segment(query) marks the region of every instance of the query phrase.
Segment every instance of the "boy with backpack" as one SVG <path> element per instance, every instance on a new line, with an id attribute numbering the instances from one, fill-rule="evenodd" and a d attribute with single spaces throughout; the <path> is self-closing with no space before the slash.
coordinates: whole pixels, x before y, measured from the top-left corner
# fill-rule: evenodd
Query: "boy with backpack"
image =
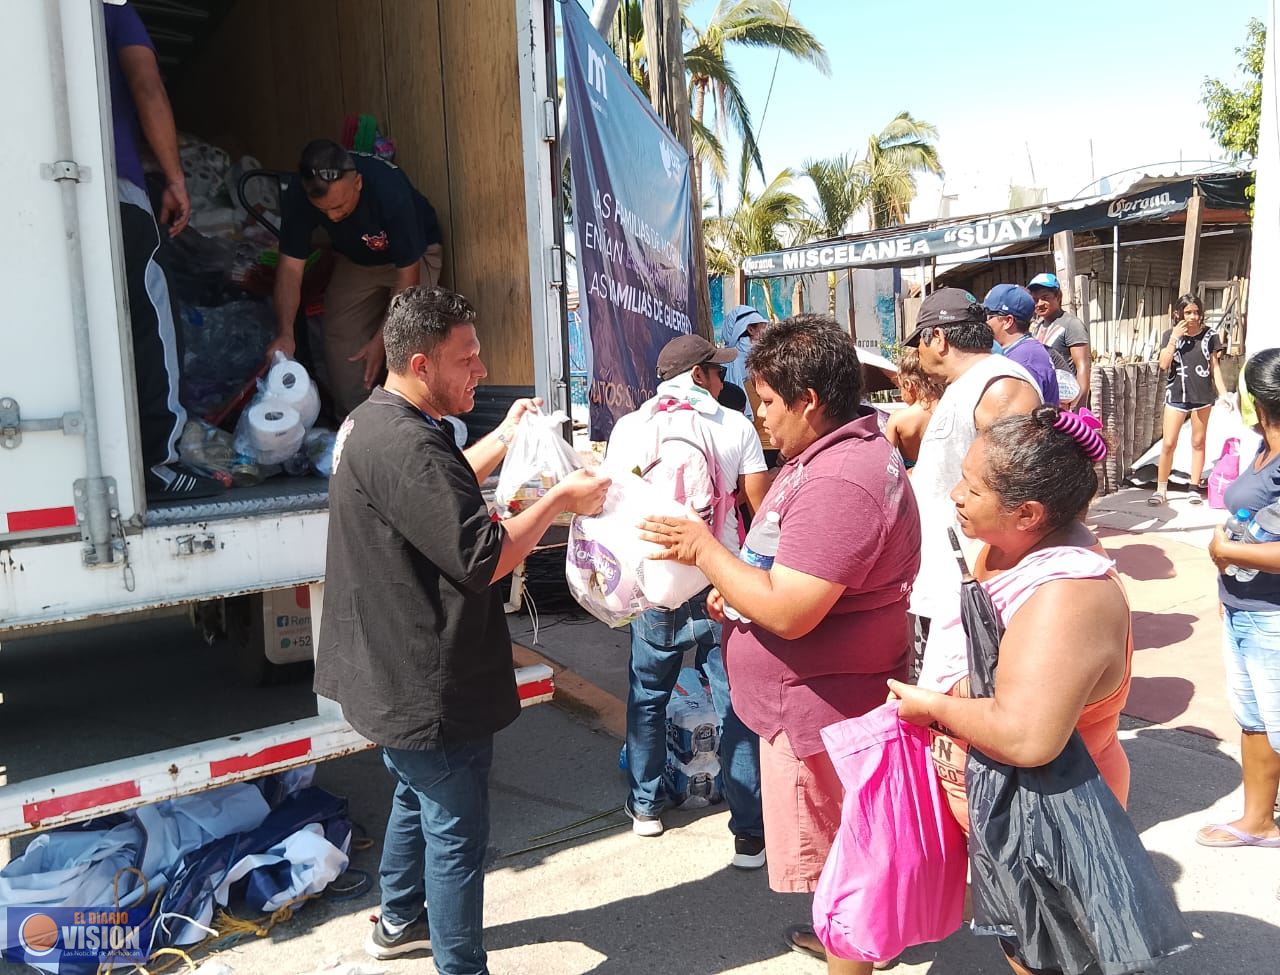
<path id="1" fill-rule="evenodd" d="M 743 414 L 717 403 L 722 365 L 737 357 L 737 349 L 720 349 L 698 335 L 683 335 L 668 342 L 659 355 L 657 395 L 617 422 L 610 437 L 607 454 L 610 465 L 630 469 L 698 512 L 723 544 L 736 551 L 741 543 L 735 500 L 745 500 L 753 510 L 767 491 L 769 477 L 761 443 L 750 421 Z M 625 806 L 637 835 L 653 837 L 663 833 L 661 814 L 670 801 L 663 788 L 667 707 L 687 650 L 695 650 L 696 664 L 707 676 L 722 729 L 720 759 L 735 845 L 734 867 L 757 870 L 765 861 L 759 778 L 759 741 L 733 713 L 721 650 L 721 624 L 708 616 L 705 591 L 675 610 L 648 610 L 632 624 L 626 748 L 631 791 Z"/>

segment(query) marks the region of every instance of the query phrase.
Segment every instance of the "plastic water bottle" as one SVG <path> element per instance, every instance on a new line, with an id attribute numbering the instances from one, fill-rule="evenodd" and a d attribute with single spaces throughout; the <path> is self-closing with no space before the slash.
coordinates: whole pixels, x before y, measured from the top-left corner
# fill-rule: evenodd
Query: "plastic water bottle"
<path id="1" fill-rule="evenodd" d="M 1229 540 L 1233 542 L 1244 541 L 1248 533 L 1248 524 L 1252 516 L 1248 510 L 1241 508 L 1229 517 L 1224 524 L 1224 530 Z M 1235 578 L 1238 571 L 1237 567 L 1229 564 L 1224 571 L 1225 575 Z"/>
<path id="2" fill-rule="evenodd" d="M 1236 540 L 1252 544 L 1280 541 L 1280 501 L 1266 507 L 1253 516 L 1246 525 L 1244 537 Z M 1234 568 L 1234 576 L 1238 581 L 1247 582 L 1258 576 L 1259 570 L 1229 566 L 1227 570 L 1229 575 Z M 1240 515 L 1248 513 L 1242 509 L 1236 513 L 1236 522 L 1241 521 Z M 1227 530 L 1230 535 L 1232 530 L 1229 526 Z"/>
<path id="3" fill-rule="evenodd" d="M 780 537 L 780 515 L 775 511 L 769 511 L 763 519 L 758 519 L 752 526 L 748 533 L 740 553 L 740 558 L 749 565 L 767 571 L 772 567 L 779 547 Z M 749 624 L 751 620 L 738 613 L 726 603 L 724 611 L 727 618 Z"/>

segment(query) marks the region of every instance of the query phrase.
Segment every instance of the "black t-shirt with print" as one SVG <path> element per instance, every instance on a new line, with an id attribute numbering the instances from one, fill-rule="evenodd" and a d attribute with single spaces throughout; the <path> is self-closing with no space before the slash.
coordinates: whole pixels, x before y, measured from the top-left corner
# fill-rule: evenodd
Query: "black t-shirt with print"
<path id="1" fill-rule="evenodd" d="M 292 181 L 282 200 L 281 254 L 303 260 L 311 252 L 311 237 L 316 227 L 324 228 L 336 251 L 359 265 L 407 267 L 420 260 L 428 246 L 443 242 L 436 213 L 424 196 L 415 189 L 404 172 L 394 165 L 375 156 L 353 153 L 356 170 L 362 178 L 362 189 L 356 209 L 347 218 L 334 223 L 311 204 L 299 178 Z"/>
<path id="2" fill-rule="evenodd" d="M 1212 376 L 1212 360 L 1223 348 L 1217 333 L 1203 327 L 1195 337 L 1185 336 L 1178 341 L 1168 375 L 1165 399 L 1166 403 L 1183 403 L 1201 406 L 1211 404 L 1217 396 Z M 1173 333 L 1173 329 L 1166 329 L 1160 340 L 1160 348 L 1166 348 Z"/>

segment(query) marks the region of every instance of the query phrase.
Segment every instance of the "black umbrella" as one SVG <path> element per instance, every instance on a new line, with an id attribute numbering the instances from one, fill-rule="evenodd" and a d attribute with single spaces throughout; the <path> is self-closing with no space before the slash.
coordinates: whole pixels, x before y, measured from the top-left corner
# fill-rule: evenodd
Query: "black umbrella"
<path id="1" fill-rule="evenodd" d="M 1033 969 L 1057 969 L 1068 975 L 1126 975 L 1150 970 L 1161 959 L 1191 946 L 1191 933 L 1119 801 L 1101 777 L 1079 734 L 1074 731 L 1060 756 L 1040 768 L 1018 768 L 997 762 L 971 746 L 965 774 L 970 822 L 969 846 L 975 933 L 999 936 L 1011 942 L 1020 960 Z M 968 643 L 971 697 L 992 697 L 1003 626 L 987 592 L 970 574 L 954 530 L 948 530 L 962 573 L 961 618 Z"/>

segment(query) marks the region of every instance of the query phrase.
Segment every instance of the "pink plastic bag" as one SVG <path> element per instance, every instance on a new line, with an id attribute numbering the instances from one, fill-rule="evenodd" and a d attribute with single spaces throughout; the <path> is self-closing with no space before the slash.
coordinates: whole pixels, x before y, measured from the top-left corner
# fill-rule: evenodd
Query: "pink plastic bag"
<path id="1" fill-rule="evenodd" d="M 961 926 L 968 860 L 965 837 L 950 812 L 931 760 L 929 730 L 900 721 L 896 700 L 863 715 L 821 729 L 826 748 L 845 789 L 840 828 L 814 893 L 813 920 L 816 934 L 831 955 L 848 960 L 876 961 L 894 958 L 909 946 L 943 940 Z"/>
<path id="2" fill-rule="evenodd" d="M 1238 438 L 1231 438 L 1225 441 L 1222 453 L 1214 466 L 1208 481 L 1208 503 L 1212 508 L 1225 509 L 1224 492 L 1239 475 L 1240 462 L 1239 449 L 1240 442 Z"/>

